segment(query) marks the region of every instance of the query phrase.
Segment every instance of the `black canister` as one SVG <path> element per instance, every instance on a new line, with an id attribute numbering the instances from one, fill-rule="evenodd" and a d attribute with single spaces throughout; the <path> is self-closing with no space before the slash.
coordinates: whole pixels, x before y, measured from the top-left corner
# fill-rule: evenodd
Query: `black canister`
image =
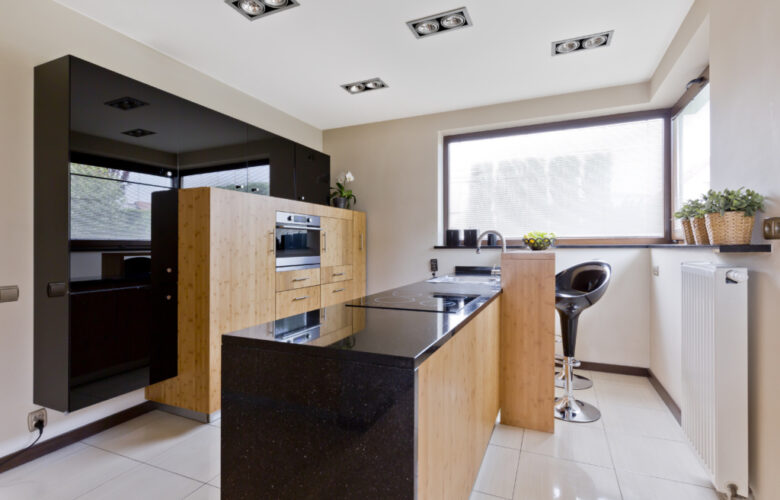
<path id="1" fill-rule="evenodd" d="M 448 229 L 446 232 L 446 241 L 445 243 L 447 247 L 456 247 L 460 245 L 460 230 L 456 229 Z"/>
<path id="2" fill-rule="evenodd" d="M 488 246 L 497 246 L 498 242 L 498 238 L 496 234 L 490 233 L 487 236 L 487 242 Z"/>
<path id="3" fill-rule="evenodd" d="M 474 229 L 465 229 L 464 232 L 464 246 L 469 247 L 477 247 L 477 242 L 478 230 Z"/>

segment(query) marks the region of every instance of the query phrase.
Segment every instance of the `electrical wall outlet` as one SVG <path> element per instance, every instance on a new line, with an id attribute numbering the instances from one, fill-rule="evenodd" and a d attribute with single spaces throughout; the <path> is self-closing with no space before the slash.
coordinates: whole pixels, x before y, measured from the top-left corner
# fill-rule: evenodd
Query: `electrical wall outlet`
<path id="1" fill-rule="evenodd" d="M 436 259 L 430 259 L 430 270 L 432 273 L 436 273 L 438 270 L 438 260 Z"/>
<path id="2" fill-rule="evenodd" d="M 660 270 L 659 266 L 655 265 L 656 266 L 652 266 L 652 275 L 655 276 L 659 276 L 660 272 Z"/>
<path id="3" fill-rule="evenodd" d="M 36 431 L 35 423 L 42 420 L 44 428 L 47 424 L 47 413 L 45 408 L 40 408 L 29 413 L 27 418 L 28 428 L 30 432 Z"/>

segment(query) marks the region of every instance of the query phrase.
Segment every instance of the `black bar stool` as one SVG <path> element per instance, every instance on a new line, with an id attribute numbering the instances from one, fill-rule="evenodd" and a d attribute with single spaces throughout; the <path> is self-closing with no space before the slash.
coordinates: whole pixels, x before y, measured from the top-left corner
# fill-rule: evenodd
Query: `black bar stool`
<path id="1" fill-rule="evenodd" d="M 591 404 L 575 399 L 573 392 L 574 386 L 572 377 L 579 315 L 586 309 L 597 302 L 604 294 L 611 278 L 611 266 L 604 261 L 589 261 L 562 271 L 556 275 L 556 308 L 560 318 L 564 354 L 562 369 L 565 379 L 564 384 L 565 394 L 556 400 L 554 409 L 555 417 L 561 420 L 572 422 L 590 422 L 598 420 L 601 415 L 599 410 Z"/>

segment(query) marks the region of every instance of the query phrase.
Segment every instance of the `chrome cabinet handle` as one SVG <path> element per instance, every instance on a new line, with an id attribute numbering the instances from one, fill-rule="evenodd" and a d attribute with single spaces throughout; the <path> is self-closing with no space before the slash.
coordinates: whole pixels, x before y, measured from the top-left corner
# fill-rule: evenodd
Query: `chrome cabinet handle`
<path id="1" fill-rule="evenodd" d="M 334 290 L 333 291 L 332 293 L 336 293 L 341 292 L 345 290 L 346 289 L 343 288 Z"/>
<path id="2" fill-rule="evenodd" d="M 360 233 L 360 244 L 359 249 L 362 251 L 364 248 L 364 237 L 363 233 Z"/>
<path id="3" fill-rule="evenodd" d="M 326 252 L 327 250 L 327 241 L 326 236 L 327 236 L 326 232 L 323 231 L 322 233 L 323 239 L 323 252 Z"/>
<path id="4" fill-rule="evenodd" d="M 311 279 L 309 277 L 306 277 L 302 278 L 295 278 L 291 281 L 295 282 L 299 282 L 304 281 Z"/>
<path id="5" fill-rule="evenodd" d="M 332 276 L 342 276 L 345 274 L 342 272 L 340 273 L 333 273 Z"/>
<path id="6" fill-rule="evenodd" d="M 293 301 L 297 301 L 304 300 L 310 297 L 308 296 L 302 296 L 304 297 L 299 297 L 293 298 Z"/>
<path id="7" fill-rule="evenodd" d="M 272 254 L 275 252 L 275 232 L 271 230 L 268 234 L 270 244 L 269 253 Z"/>

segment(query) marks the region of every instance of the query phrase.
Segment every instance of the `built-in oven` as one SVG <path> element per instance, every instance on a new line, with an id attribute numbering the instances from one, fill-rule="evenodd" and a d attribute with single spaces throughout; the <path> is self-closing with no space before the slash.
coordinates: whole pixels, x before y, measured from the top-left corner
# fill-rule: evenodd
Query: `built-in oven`
<path id="1" fill-rule="evenodd" d="M 276 212 L 276 229 L 275 233 L 276 243 L 276 266 L 278 271 L 309 268 L 320 266 L 320 236 L 321 232 L 320 217 L 283 212 Z"/>
<path id="2" fill-rule="evenodd" d="M 269 324 L 269 330 L 273 329 L 274 338 L 276 341 L 290 343 L 306 343 L 319 337 L 321 324 L 320 318 L 322 313 L 319 309 L 277 320 Z"/>

